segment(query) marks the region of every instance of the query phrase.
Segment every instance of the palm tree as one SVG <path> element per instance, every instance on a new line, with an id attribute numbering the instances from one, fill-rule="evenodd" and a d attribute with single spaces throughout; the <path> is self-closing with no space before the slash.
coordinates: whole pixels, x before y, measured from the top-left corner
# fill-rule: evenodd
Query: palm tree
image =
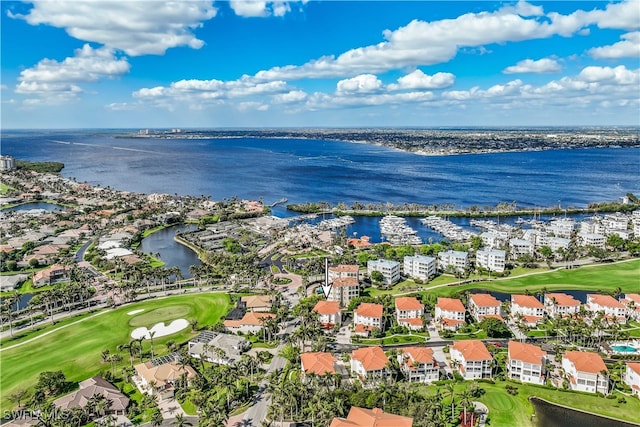
<path id="1" fill-rule="evenodd" d="M 151 418 L 151 425 L 155 427 L 157 427 L 161 425 L 163 421 L 163 416 L 160 410 L 156 408 L 153 412 Z"/>
<path id="2" fill-rule="evenodd" d="M 174 422 L 173 420 L 172 425 L 176 426 L 177 427 L 181 427 L 192 426 L 193 424 L 189 421 L 187 420 L 183 414 L 180 413 L 175 416 Z"/>

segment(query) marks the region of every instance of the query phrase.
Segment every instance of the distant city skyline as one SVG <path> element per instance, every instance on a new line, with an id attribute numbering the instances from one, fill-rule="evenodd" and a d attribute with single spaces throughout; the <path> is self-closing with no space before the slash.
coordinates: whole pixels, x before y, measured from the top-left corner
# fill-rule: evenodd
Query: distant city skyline
<path id="1" fill-rule="evenodd" d="M 640 126 L 640 0 L 615 2 L 361 1 L 198 1 L 176 2 L 140 1 L 75 1 L 1 2 L 1 128 L 131 128 L 304 127 L 575 126 Z"/>

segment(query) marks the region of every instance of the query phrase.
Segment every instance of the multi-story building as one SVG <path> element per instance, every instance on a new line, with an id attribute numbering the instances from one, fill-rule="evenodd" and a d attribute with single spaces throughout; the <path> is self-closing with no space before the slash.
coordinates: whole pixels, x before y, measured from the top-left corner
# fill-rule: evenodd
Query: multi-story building
<path id="1" fill-rule="evenodd" d="M 465 323 L 465 313 L 466 311 L 460 299 L 447 298 L 439 297 L 435 309 L 435 320 L 438 325 L 440 325 L 443 329 L 455 331 Z"/>
<path id="2" fill-rule="evenodd" d="M 468 306 L 471 316 L 479 322 L 485 317 L 489 316 L 498 318 L 502 320 L 501 311 L 501 302 L 489 294 L 470 294 L 468 301 Z"/>
<path id="3" fill-rule="evenodd" d="M 572 233 L 576 228 L 577 223 L 573 220 L 568 218 L 563 218 L 559 219 L 553 220 L 547 224 L 546 229 L 547 232 L 557 237 L 570 238 Z"/>
<path id="4" fill-rule="evenodd" d="M 335 367 L 337 360 L 331 353 L 321 352 L 307 352 L 300 355 L 302 374 L 303 372 L 303 377 L 310 374 L 314 374 L 319 376 L 335 374 L 336 372 Z"/>
<path id="5" fill-rule="evenodd" d="M 397 322 L 401 326 L 405 326 L 413 330 L 419 330 L 423 329 L 423 325 L 424 305 L 418 301 L 415 297 L 399 297 L 395 299 L 395 313 Z"/>
<path id="6" fill-rule="evenodd" d="M 544 305 L 537 299 L 533 296 L 529 295 L 511 295 L 511 315 L 513 319 L 522 314 L 524 323 L 529 326 L 535 326 L 544 319 Z"/>
<path id="7" fill-rule="evenodd" d="M 450 355 L 452 363 L 457 369 L 461 376 L 465 379 L 491 378 L 492 374 L 493 359 L 483 342 L 479 340 L 464 340 L 462 341 L 456 341 L 450 348 Z"/>
<path id="8" fill-rule="evenodd" d="M 492 231 L 485 231 L 480 234 L 484 246 L 490 249 L 496 248 L 505 247 L 508 238 L 508 234 L 504 232 Z"/>
<path id="9" fill-rule="evenodd" d="M 588 233 L 580 232 L 578 235 L 580 242 L 582 246 L 592 246 L 598 248 L 605 248 L 606 237 L 604 235 L 593 233 Z"/>
<path id="10" fill-rule="evenodd" d="M 534 251 L 534 244 L 528 240 L 522 239 L 513 238 L 509 240 L 509 253 L 511 259 L 516 259 L 524 255 L 533 255 Z"/>
<path id="11" fill-rule="evenodd" d="M 404 274 L 407 276 L 423 280 L 427 280 L 436 275 L 436 260 L 432 257 L 420 255 L 413 256 L 404 256 Z"/>
<path id="12" fill-rule="evenodd" d="M 449 269 L 452 269 L 457 272 L 461 273 L 465 272 L 469 265 L 468 254 L 467 252 L 449 250 L 438 253 L 438 269 L 441 271 L 445 271 Z"/>
<path id="13" fill-rule="evenodd" d="M 397 358 L 400 368 L 409 382 L 430 382 L 439 380 L 439 364 L 434 358 L 433 351 L 431 348 L 421 347 L 405 347 L 397 356 Z"/>
<path id="14" fill-rule="evenodd" d="M 369 260 L 367 263 L 367 270 L 370 277 L 375 270 L 381 273 L 383 277 L 383 283 L 387 285 L 392 285 L 396 283 L 400 280 L 400 265 L 397 261 L 386 260 Z"/>
<path id="15" fill-rule="evenodd" d="M 12 170 L 16 169 L 16 162 L 14 157 L 2 155 L 1 157 L 0 155 L 0 170 L 5 171 Z"/>
<path id="16" fill-rule="evenodd" d="M 336 278 L 353 278 L 357 281 L 361 280 L 360 279 L 359 272 L 359 265 L 342 264 L 335 266 L 328 266 L 328 274 L 329 282 L 331 282 Z"/>
<path id="17" fill-rule="evenodd" d="M 567 351 L 562 357 L 562 367 L 569 380 L 569 388 L 572 390 L 594 393 L 599 392 L 604 394 L 608 394 L 609 388 L 609 378 L 608 371 L 601 357 L 596 353 L 576 351 Z"/>
<path id="18" fill-rule="evenodd" d="M 549 317 L 563 316 L 561 317 L 572 315 L 578 313 L 580 309 L 580 302 L 569 295 L 562 293 L 547 293 L 544 297 L 544 304 L 546 312 Z"/>
<path id="19" fill-rule="evenodd" d="M 505 268 L 506 257 L 506 253 L 504 250 L 496 249 L 482 249 L 477 251 L 476 256 L 476 264 L 480 266 L 485 268 L 490 271 L 503 272 Z"/>
<path id="20" fill-rule="evenodd" d="M 640 362 L 626 362 L 626 369 L 624 378 L 624 382 L 631 388 L 633 394 L 640 397 Z"/>
<path id="21" fill-rule="evenodd" d="M 329 427 L 381 427 L 385 426 L 402 427 L 413 427 L 413 419 L 408 417 L 385 413 L 381 408 L 368 409 L 352 406 L 346 418 L 337 417 L 333 419 Z"/>
<path id="22" fill-rule="evenodd" d="M 508 377 L 515 380 L 536 384 L 543 385 L 545 378 L 545 366 L 547 353 L 539 347 L 534 345 L 511 340 L 508 344 L 507 373 Z"/>
<path id="23" fill-rule="evenodd" d="M 331 288 L 328 295 L 327 300 L 337 302 L 339 303 L 341 307 L 347 307 L 352 300 L 360 295 L 360 284 L 354 277 L 337 277 L 332 280 Z"/>
<path id="24" fill-rule="evenodd" d="M 627 314 L 628 317 L 635 320 L 640 320 L 640 294 L 636 293 L 632 294 L 627 293 L 620 301 L 626 308 Z"/>
<path id="25" fill-rule="evenodd" d="M 615 317 L 619 323 L 626 323 L 626 307 L 621 303 L 610 295 L 592 294 L 587 294 L 587 300 L 585 305 L 585 309 L 593 313 L 604 312 L 606 319 L 610 320 Z"/>
<path id="26" fill-rule="evenodd" d="M 321 325 L 324 329 L 330 329 L 336 326 L 341 326 L 342 314 L 338 301 L 331 301 L 321 300 L 314 306 L 313 311 L 318 313 L 318 320 Z"/>
<path id="27" fill-rule="evenodd" d="M 543 245 L 549 246 L 555 254 L 561 249 L 565 250 L 569 248 L 571 241 L 570 239 L 561 237 L 546 237 L 544 241 Z"/>
<path id="28" fill-rule="evenodd" d="M 362 379 L 381 379 L 389 375 L 388 367 L 389 361 L 381 347 L 375 346 L 371 347 L 364 347 L 353 351 L 351 355 L 351 360 L 350 364 L 351 368 L 351 373 L 358 376 Z"/>
<path id="29" fill-rule="evenodd" d="M 384 330 L 383 314 L 384 305 L 371 303 L 361 303 L 355 311 L 354 309 L 354 332 L 357 334 L 368 335 L 371 330 L 375 328 L 382 330 Z"/>

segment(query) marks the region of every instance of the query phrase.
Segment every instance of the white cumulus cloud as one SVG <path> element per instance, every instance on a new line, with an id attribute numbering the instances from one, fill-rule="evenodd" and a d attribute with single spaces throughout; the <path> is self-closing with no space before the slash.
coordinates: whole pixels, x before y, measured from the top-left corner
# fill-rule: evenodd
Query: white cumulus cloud
<path id="1" fill-rule="evenodd" d="M 452 86 L 455 82 L 455 76 L 450 73 L 439 72 L 433 75 L 427 75 L 420 70 L 415 70 L 415 71 L 402 77 L 397 80 L 397 84 L 390 84 L 387 89 L 392 90 L 415 89 L 441 89 Z"/>
<path id="2" fill-rule="evenodd" d="M 504 74 L 529 73 L 550 73 L 559 72 L 562 68 L 560 64 L 556 60 L 548 58 L 542 58 L 544 59 L 537 60 L 527 59 L 520 61 L 515 65 L 507 67 L 503 71 Z"/>
<path id="3" fill-rule="evenodd" d="M 290 3 L 293 2 L 277 0 L 275 1 L 251 0 L 231 0 L 229 4 L 236 15 L 244 17 L 262 17 L 273 16 L 280 17 L 291 11 Z"/>
<path id="4" fill-rule="evenodd" d="M 337 93 L 369 93 L 378 91 L 383 88 L 383 84 L 375 75 L 369 74 L 363 74 L 352 78 L 339 81 L 337 84 Z"/>
<path id="5" fill-rule="evenodd" d="M 617 59 L 627 57 L 640 57 L 640 34 L 639 30 L 634 32 L 626 33 L 621 36 L 622 41 L 616 43 L 612 45 L 592 48 L 587 52 L 593 57 L 597 59 Z"/>

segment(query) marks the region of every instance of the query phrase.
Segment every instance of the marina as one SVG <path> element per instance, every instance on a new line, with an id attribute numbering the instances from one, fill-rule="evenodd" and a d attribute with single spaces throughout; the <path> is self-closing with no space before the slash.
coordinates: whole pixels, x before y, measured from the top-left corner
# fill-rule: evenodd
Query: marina
<path id="1" fill-rule="evenodd" d="M 334 230 L 349 226 L 355 222 L 354 218 L 350 216 L 341 216 L 339 217 L 323 220 L 318 223 L 317 227 L 322 230 Z"/>
<path id="2" fill-rule="evenodd" d="M 417 231 L 408 225 L 406 219 L 404 218 L 393 215 L 388 215 L 380 218 L 380 229 L 383 239 L 393 244 L 404 244 L 417 245 L 422 244 L 422 239 L 417 235 Z"/>
<path id="3" fill-rule="evenodd" d="M 460 226 L 446 219 L 436 216 L 430 216 L 421 220 L 421 223 L 430 228 L 442 234 L 442 236 L 451 241 L 465 241 L 477 234 L 464 229 Z"/>

